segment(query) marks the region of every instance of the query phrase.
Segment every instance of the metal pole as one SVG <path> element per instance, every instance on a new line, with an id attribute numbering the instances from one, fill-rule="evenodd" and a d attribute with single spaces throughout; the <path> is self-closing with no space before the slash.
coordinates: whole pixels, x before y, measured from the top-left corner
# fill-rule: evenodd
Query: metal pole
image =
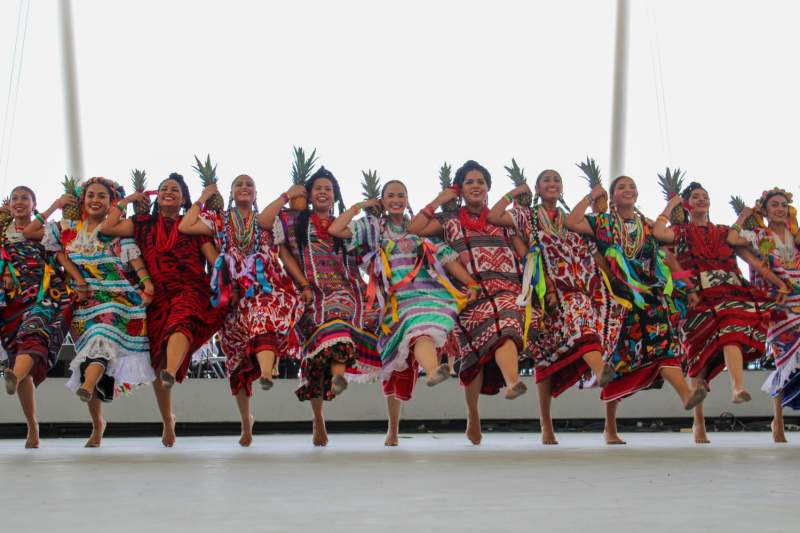
<path id="1" fill-rule="evenodd" d="M 627 102 L 627 93 L 629 22 L 629 0 L 617 0 L 614 71 L 613 88 L 611 146 L 611 159 L 609 179 L 611 180 L 624 173 L 625 159 L 626 112 Z"/>
<path id="2" fill-rule="evenodd" d="M 61 38 L 62 42 L 62 69 L 65 117 L 65 129 L 67 153 L 67 171 L 69 175 L 81 178 L 83 177 L 83 161 L 79 103 L 77 83 L 77 73 L 75 53 L 71 0 L 59 0 Z"/>

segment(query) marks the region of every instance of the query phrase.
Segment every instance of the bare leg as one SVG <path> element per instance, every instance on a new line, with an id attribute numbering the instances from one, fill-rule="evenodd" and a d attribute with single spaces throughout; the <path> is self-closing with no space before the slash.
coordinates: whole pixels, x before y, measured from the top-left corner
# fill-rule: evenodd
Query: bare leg
<path id="1" fill-rule="evenodd" d="M 310 402 L 313 414 L 313 435 L 312 439 L 314 446 L 326 446 L 328 442 L 328 437 L 325 422 L 323 415 L 323 398 L 312 398 Z"/>
<path id="2" fill-rule="evenodd" d="M 687 410 L 692 409 L 703 401 L 706 395 L 706 391 L 704 387 L 699 387 L 691 391 L 686 382 L 680 369 L 676 367 L 665 367 L 660 369 L 660 373 L 663 378 L 671 384 L 678 394 L 684 406 Z"/>
<path id="3" fill-rule="evenodd" d="M 605 417 L 604 438 L 607 445 L 623 445 L 627 443 L 619 436 L 617 426 L 616 415 L 619 402 L 620 401 L 616 400 L 615 401 L 605 402 Z"/>
<path id="4" fill-rule="evenodd" d="M 465 396 L 467 407 L 467 422 L 466 435 L 472 444 L 479 445 L 482 439 L 479 409 L 479 398 L 483 380 L 483 374 L 481 371 L 475 378 L 465 389 Z"/>
<path id="5" fill-rule="evenodd" d="M 582 357 L 583 359 L 588 365 L 597 378 L 599 387 L 604 387 L 613 379 L 614 373 L 613 369 L 610 364 L 604 361 L 602 355 L 598 350 L 585 353 Z"/>
<path id="6" fill-rule="evenodd" d="M 552 378 L 549 377 L 536 384 L 539 402 L 539 408 L 542 444 L 547 445 L 557 445 L 558 443 L 554 431 L 551 414 L 552 386 Z"/>
<path id="7" fill-rule="evenodd" d="M 346 390 L 348 386 L 348 383 L 344 375 L 346 370 L 346 365 L 335 361 L 331 363 L 331 372 L 332 376 L 331 383 L 332 395 L 337 396 Z"/>
<path id="8" fill-rule="evenodd" d="M 253 440 L 253 432 L 254 418 L 251 414 L 250 407 L 250 398 L 244 390 L 240 390 L 235 396 L 235 397 L 241 420 L 241 436 L 239 440 L 240 447 L 249 447 Z"/>
<path id="9" fill-rule="evenodd" d="M 454 366 L 455 362 L 455 355 L 448 355 L 447 358 L 447 363 L 449 368 L 450 376 L 453 377 L 457 377 L 457 372 L 456 374 Z"/>
<path id="10" fill-rule="evenodd" d="M 40 443 L 38 422 L 36 417 L 35 404 L 35 387 L 33 383 L 33 379 L 28 376 L 19 382 L 17 391 L 20 404 L 27 423 L 27 435 L 25 447 L 29 449 L 38 448 Z"/>
<path id="11" fill-rule="evenodd" d="M 706 427 L 704 415 L 704 408 L 702 402 L 694 408 L 693 419 L 693 432 L 695 443 L 700 444 L 705 444 L 710 443 L 706 431 Z M 697 389 L 705 386 L 705 375 L 699 375 L 699 376 L 691 378 L 694 389 Z"/>
<path id="12" fill-rule="evenodd" d="M 774 416 L 771 425 L 771 427 L 774 443 L 786 443 L 787 441 L 785 434 L 782 407 L 783 393 L 773 399 Z"/>
<path id="13" fill-rule="evenodd" d="M 92 425 L 92 432 L 89 438 L 85 444 L 85 447 L 90 448 L 97 448 L 101 446 L 102 440 L 106 426 L 106 422 L 102 415 L 102 403 L 94 393 L 88 403 L 88 409 L 90 414 Z M 100 366 L 102 371 L 102 366 L 98 364 L 98 365 L 93 364 L 89 366 Z M 93 391 L 94 385 L 92 385 L 92 389 L 88 389 Z"/>
<path id="14" fill-rule="evenodd" d="M 426 386 L 434 386 L 450 378 L 449 370 L 447 365 L 439 365 L 439 358 L 434 341 L 430 337 L 424 336 L 415 340 L 414 347 L 414 356 L 417 361 L 424 370 L 426 375 Z"/>
<path id="15" fill-rule="evenodd" d="M 166 447 L 170 447 L 174 446 L 176 440 L 175 427 L 175 417 L 172 412 L 171 405 L 171 390 L 157 377 L 153 383 L 153 389 L 156 397 L 157 403 L 161 416 L 163 425 L 162 440 L 162 444 Z"/>
<path id="16" fill-rule="evenodd" d="M 79 389 L 79 397 L 81 388 L 84 392 L 83 394 L 88 394 L 89 398 L 93 397 L 96 384 L 103 375 L 105 371 L 105 367 L 100 363 L 96 362 L 91 362 L 86 368 L 84 372 L 84 382 Z"/>
<path id="17" fill-rule="evenodd" d="M 402 401 L 397 399 L 394 395 L 386 396 L 387 403 L 388 423 L 387 434 L 385 440 L 385 446 L 398 446 L 399 442 L 399 424 L 402 405 Z"/>
<path id="18" fill-rule="evenodd" d="M 513 399 L 525 393 L 528 388 L 519 380 L 518 361 L 518 353 L 517 348 L 513 341 L 508 339 L 495 351 L 495 360 L 502 374 L 507 386 L 505 395 L 507 399 Z"/>
<path id="19" fill-rule="evenodd" d="M 31 355 L 25 354 L 19 354 L 15 359 L 14 365 L 12 369 L 7 369 L 4 375 L 6 390 L 9 395 L 15 394 L 19 385 L 29 374 L 34 365 L 34 361 Z"/>
<path id="20" fill-rule="evenodd" d="M 732 383 L 732 399 L 733 403 L 743 403 L 751 400 L 751 396 L 748 391 L 744 388 L 743 379 L 743 355 L 739 345 L 725 345 L 723 349 L 725 363 Z"/>
<path id="21" fill-rule="evenodd" d="M 171 387 L 174 383 L 177 373 L 188 353 L 189 347 L 189 339 L 183 333 L 177 332 L 171 335 L 167 341 L 166 356 L 166 367 L 164 371 L 167 374 L 166 379 L 161 378 L 167 388 Z"/>
<path id="22" fill-rule="evenodd" d="M 256 357 L 261 371 L 260 382 L 261 388 L 264 390 L 268 390 L 272 388 L 273 384 L 272 378 L 273 376 L 273 370 L 275 366 L 275 358 L 276 360 L 275 352 L 268 350 L 257 352 Z"/>

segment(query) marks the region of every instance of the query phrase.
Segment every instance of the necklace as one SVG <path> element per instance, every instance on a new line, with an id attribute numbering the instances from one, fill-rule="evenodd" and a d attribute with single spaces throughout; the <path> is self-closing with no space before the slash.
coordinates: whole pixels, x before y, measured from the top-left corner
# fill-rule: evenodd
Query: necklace
<path id="1" fill-rule="evenodd" d="M 156 250 L 161 253 L 168 252 L 174 248 L 177 242 L 178 236 L 178 220 L 174 221 L 168 236 L 167 233 L 165 219 L 163 215 L 159 214 L 156 229 Z"/>
<path id="2" fill-rule="evenodd" d="M 233 208 L 233 216 L 231 220 L 234 232 L 234 239 L 236 244 L 240 250 L 245 251 L 251 249 L 256 239 L 256 230 L 255 217 L 251 211 L 247 218 L 243 218 L 238 208 Z"/>
<path id="3" fill-rule="evenodd" d="M 636 257 L 643 248 L 644 240 L 644 229 L 641 217 L 636 217 L 631 221 L 624 220 L 620 214 L 615 210 L 614 214 L 616 219 L 614 225 L 615 241 L 620 244 L 626 257 L 630 259 Z"/>
<path id="4" fill-rule="evenodd" d="M 330 241 L 331 237 L 328 231 L 331 221 L 330 219 L 323 219 L 316 213 L 312 213 L 310 217 L 310 222 L 314 225 L 318 238 L 322 241 Z"/>
<path id="5" fill-rule="evenodd" d="M 488 208 L 484 207 L 478 216 L 476 217 L 471 214 L 467 208 L 463 207 L 459 208 L 458 217 L 463 228 L 482 233 L 486 231 L 486 222 L 489 212 Z"/>
<path id="6" fill-rule="evenodd" d="M 552 213 L 541 205 L 538 209 L 537 218 L 541 226 L 542 231 L 550 235 L 561 238 L 564 236 L 566 229 L 566 224 L 564 215 L 562 210 L 557 208 Z"/>
<path id="7" fill-rule="evenodd" d="M 702 259 L 724 259 L 729 251 L 725 249 L 724 242 L 725 236 L 720 232 L 716 226 L 709 222 L 706 226 L 697 225 L 689 222 L 687 231 L 691 248 L 691 254 Z M 705 228 L 704 232 L 701 228 Z"/>
<path id="8" fill-rule="evenodd" d="M 798 264 L 795 262 L 796 256 L 796 252 L 794 244 L 794 240 L 790 230 L 785 227 L 783 238 L 779 237 L 778 233 L 774 231 L 771 232 L 775 243 L 775 248 L 779 253 L 780 259 L 786 266 Z"/>

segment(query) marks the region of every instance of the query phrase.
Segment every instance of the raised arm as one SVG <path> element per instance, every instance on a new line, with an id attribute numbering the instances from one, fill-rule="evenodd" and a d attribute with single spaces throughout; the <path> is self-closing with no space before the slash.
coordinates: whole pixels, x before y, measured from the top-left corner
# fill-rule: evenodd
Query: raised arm
<path id="1" fill-rule="evenodd" d="M 134 225 L 132 219 L 123 218 L 127 205 L 132 202 L 136 202 L 146 206 L 150 204 L 149 198 L 143 192 L 135 192 L 119 201 L 114 208 L 110 209 L 106 218 L 99 226 L 99 232 L 106 235 L 116 237 L 133 237 L 134 233 Z"/>
<path id="2" fill-rule="evenodd" d="M 653 233 L 656 239 L 661 242 L 667 244 L 672 244 L 675 240 L 675 234 L 673 230 L 667 226 L 670 219 L 669 217 L 673 209 L 679 205 L 682 200 L 681 195 L 675 195 L 667 204 L 661 214 L 657 217 L 653 227 Z"/>
<path id="3" fill-rule="evenodd" d="M 416 214 L 409 225 L 408 232 L 424 237 L 437 235 L 441 235 L 442 231 L 441 223 L 437 220 L 434 213 L 437 208 L 452 200 L 455 200 L 458 196 L 457 192 L 451 188 L 446 188 L 428 205 Z"/>
<path id="4" fill-rule="evenodd" d="M 275 200 L 266 206 L 259 214 L 256 220 L 260 227 L 271 232 L 276 218 L 280 212 L 281 208 L 295 198 L 300 197 L 306 197 L 306 191 L 304 185 L 294 185 L 283 193 Z"/>
<path id="5" fill-rule="evenodd" d="M 214 230 L 201 220 L 200 215 L 202 205 L 215 194 L 218 194 L 217 184 L 211 184 L 206 186 L 198 199 L 190 207 L 186 212 L 179 223 L 178 230 L 182 233 L 190 235 L 200 235 L 213 236 Z"/>
<path id="6" fill-rule="evenodd" d="M 79 200 L 73 195 L 69 194 L 65 194 L 55 200 L 51 206 L 45 211 L 38 214 L 23 230 L 23 236 L 27 239 L 39 241 L 44 237 L 44 226 L 48 219 L 56 211 L 68 205 L 77 205 Z"/>
<path id="7" fill-rule="evenodd" d="M 602 185 L 597 185 L 577 204 L 569 214 L 566 221 L 567 228 L 572 231 L 586 235 L 591 235 L 594 233 L 590 224 L 585 216 L 585 212 L 589 208 L 593 201 L 607 194 Z"/>
<path id="8" fill-rule="evenodd" d="M 732 246 L 739 247 L 747 246 L 751 243 L 747 239 L 743 238 L 740 234 L 743 225 L 747 218 L 751 216 L 753 212 L 752 208 L 746 207 L 741 212 L 736 222 L 730 226 L 727 237 L 727 243 Z"/>
<path id="9" fill-rule="evenodd" d="M 514 225 L 514 221 L 512 215 L 506 210 L 512 202 L 518 196 L 524 193 L 531 193 L 530 188 L 526 183 L 513 189 L 498 200 L 491 209 L 488 216 L 488 221 L 493 224 L 499 226 L 510 227 Z"/>
<path id="10" fill-rule="evenodd" d="M 345 239 L 349 239 L 353 237 L 352 231 L 349 228 L 350 222 L 365 208 L 381 205 L 381 199 L 372 199 L 357 203 L 351 206 L 335 219 L 328 228 L 328 232 L 335 237 Z"/>

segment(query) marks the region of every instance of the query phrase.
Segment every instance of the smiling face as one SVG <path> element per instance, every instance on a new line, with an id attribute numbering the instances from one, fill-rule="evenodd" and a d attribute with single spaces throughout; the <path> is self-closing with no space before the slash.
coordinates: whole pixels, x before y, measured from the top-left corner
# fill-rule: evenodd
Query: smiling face
<path id="1" fill-rule="evenodd" d="M 10 199 L 10 207 L 12 216 L 19 218 L 30 218 L 32 212 L 35 206 L 35 202 L 31 192 L 19 186 L 13 190 Z"/>
<path id="2" fill-rule="evenodd" d="M 408 200 L 406 188 L 401 182 L 391 182 L 385 188 L 382 197 L 382 204 L 389 215 L 403 215 L 408 205 Z"/>
<path id="3" fill-rule="evenodd" d="M 767 218 L 770 223 L 781 223 L 786 224 L 788 219 L 789 205 L 787 198 L 780 194 L 775 194 L 768 199 L 766 206 L 766 214 Z"/>
<path id="4" fill-rule="evenodd" d="M 638 196 L 638 191 L 635 182 L 630 177 L 621 177 L 614 182 L 612 191 L 611 192 L 611 199 L 617 207 L 626 208 L 635 206 Z"/>
<path id="5" fill-rule="evenodd" d="M 548 201 L 552 202 L 557 201 L 562 194 L 563 190 L 563 185 L 561 176 L 555 170 L 545 170 L 537 180 L 536 187 L 536 192 L 543 201 Z"/>
<path id="6" fill-rule="evenodd" d="M 315 211 L 321 212 L 330 210 L 335 200 L 334 195 L 335 197 L 333 182 L 327 178 L 318 178 L 313 183 L 310 194 L 312 205 Z"/>
<path id="7" fill-rule="evenodd" d="M 179 209 L 183 203 L 183 195 L 179 182 L 173 179 L 167 179 L 159 186 L 157 201 L 160 209 L 167 208 Z"/>
<path id="8" fill-rule="evenodd" d="M 239 175 L 234 181 L 232 185 L 232 194 L 234 202 L 238 205 L 251 205 L 255 202 L 256 196 L 256 190 L 254 181 L 249 175 Z"/>
<path id="9" fill-rule="evenodd" d="M 84 210 L 90 218 L 103 218 L 107 213 L 110 207 L 111 199 L 108 189 L 103 185 L 99 183 L 92 183 L 87 187 L 84 202 Z"/>
<path id="10" fill-rule="evenodd" d="M 486 206 L 488 199 L 488 185 L 481 171 L 475 169 L 468 172 L 465 177 L 462 187 L 462 195 L 467 206 L 474 207 L 482 207 Z"/>
<path id="11" fill-rule="evenodd" d="M 703 188 L 695 188 L 691 193 L 688 199 L 684 202 L 684 206 L 688 211 L 694 215 L 708 215 L 710 204 L 709 195 Z"/>

